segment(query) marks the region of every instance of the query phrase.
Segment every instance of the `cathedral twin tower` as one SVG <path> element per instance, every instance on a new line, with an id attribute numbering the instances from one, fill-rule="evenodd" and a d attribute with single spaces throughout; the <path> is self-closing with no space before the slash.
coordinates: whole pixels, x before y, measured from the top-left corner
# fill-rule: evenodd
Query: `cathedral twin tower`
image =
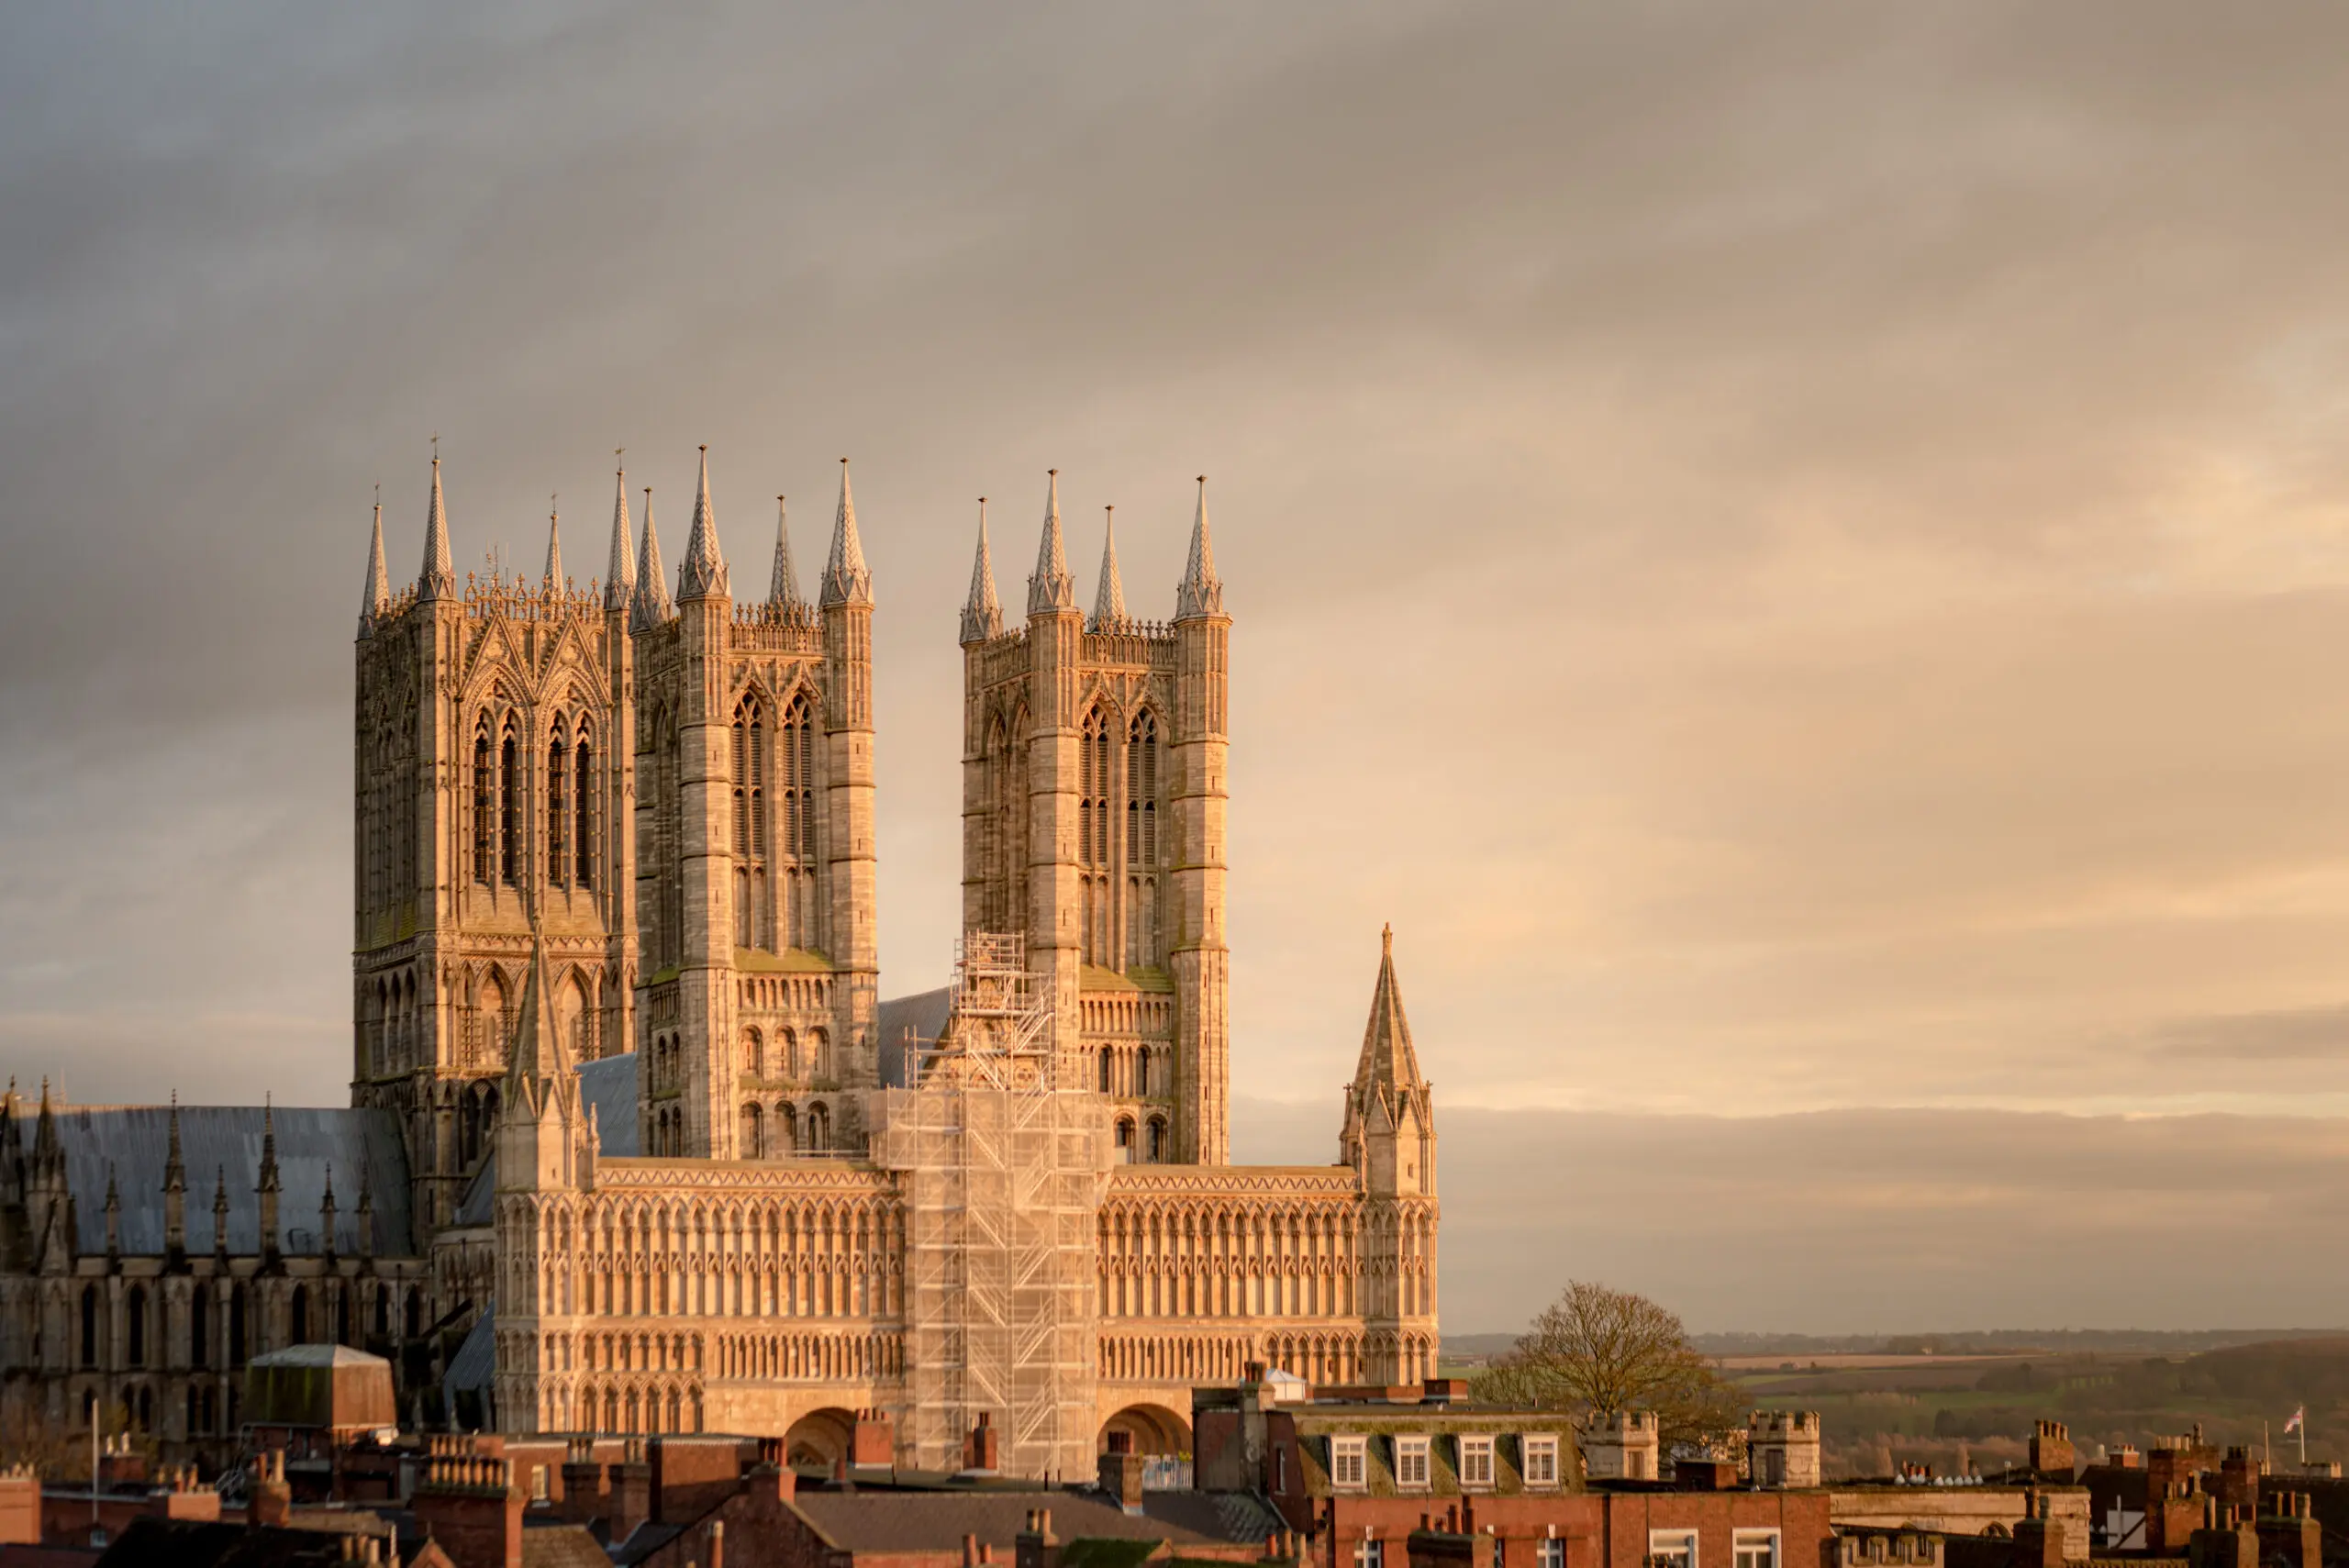
<path id="1" fill-rule="evenodd" d="M 636 1051 L 635 1150 L 647 1156 L 752 1160 L 863 1152 L 867 1095 L 894 1077 L 905 1040 L 884 1040 L 876 957 L 871 576 L 863 559 L 845 462 L 829 555 L 814 603 L 803 598 L 782 520 L 764 598 L 736 598 L 715 527 L 706 454 L 673 600 L 650 500 L 634 539 L 624 472 L 618 480 L 605 579 L 581 591 L 565 576 L 553 518 L 541 576 L 456 577 L 436 456 L 420 575 L 396 594 L 388 584 L 378 511 L 358 633 L 354 1099 L 403 1116 L 421 1224 L 445 1223 L 492 1137 L 534 941 L 544 940 L 552 1027 L 574 1062 Z M 1017 933 L 1050 988 L 1059 1081 L 1108 1096 L 1119 1161 L 1220 1165 L 1228 1159 L 1227 955 L 1223 927 L 1228 630 L 1202 493 L 1172 622 L 1129 616 L 1110 535 L 1090 616 L 1077 606 L 1053 476 L 1024 623 L 1006 629 L 984 517 L 960 634 L 965 655 L 963 929 Z"/>

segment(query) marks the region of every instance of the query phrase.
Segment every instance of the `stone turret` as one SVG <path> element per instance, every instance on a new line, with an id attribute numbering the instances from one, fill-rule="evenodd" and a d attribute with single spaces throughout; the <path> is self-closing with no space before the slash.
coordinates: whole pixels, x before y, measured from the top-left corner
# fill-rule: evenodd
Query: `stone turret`
<path id="1" fill-rule="evenodd" d="M 1348 1092 L 1341 1150 L 1362 1180 L 1366 1199 L 1363 1230 L 1371 1262 L 1365 1273 L 1363 1306 L 1366 1340 L 1365 1373 L 1373 1381 L 1407 1384 L 1433 1373 L 1436 1347 L 1436 1143 L 1430 1087 L 1419 1073 L 1396 976 L 1390 927 L 1382 936 L 1382 958 L 1357 1072 Z"/>
<path id="2" fill-rule="evenodd" d="M 373 636 L 378 617 L 389 607 L 390 595 L 381 522 L 381 503 L 379 497 L 374 506 L 373 528 L 358 636 L 363 639 Z"/>
<path id="3" fill-rule="evenodd" d="M 1578 1440 L 1587 1479 L 1660 1480 L 1658 1418 L 1652 1411 L 1620 1411 L 1592 1417 Z"/>
<path id="4" fill-rule="evenodd" d="M 454 595 L 456 585 L 440 470 L 440 460 L 436 451 L 432 459 L 432 472 L 422 567 L 418 577 L 418 598 L 426 602 Z"/>
<path id="5" fill-rule="evenodd" d="M 1105 506 L 1105 539 L 1091 628 L 1096 631 L 1119 629 L 1129 620 L 1116 551 L 1114 527 L 1114 506 Z"/>
<path id="6" fill-rule="evenodd" d="M 651 488 L 645 489 L 645 518 L 629 619 L 630 632 L 642 632 L 670 619 L 674 611 L 665 583 L 665 572 L 659 547 Z"/>
<path id="7" fill-rule="evenodd" d="M 627 493 L 625 469 L 623 464 L 617 469 L 615 506 L 603 594 L 606 610 L 625 612 L 629 608 L 636 579 L 631 549 L 630 524 L 626 499 Z"/>
<path id="8" fill-rule="evenodd" d="M 680 602 L 713 596 L 730 596 L 730 576 L 719 546 L 709 490 L 707 446 L 700 447 L 700 463 L 696 503 L 684 560 L 681 566 L 678 596 Z"/>
<path id="9" fill-rule="evenodd" d="M 185 1212 L 186 1176 L 183 1154 L 179 1108 L 175 1090 L 172 1096 L 167 1129 L 167 1158 L 162 1185 L 165 1217 L 165 1251 L 167 1265 L 174 1270 L 184 1266 L 186 1253 Z"/>
<path id="10" fill-rule="evenodd" d="M 256 1191 L 260 1219 L 260 1246 L 264 1272 L 276 1273 L 283 1269 L 282 1236 L 279 1207 L 282 1186 L 277 1161 L 273 1122 L 273 1107 L 265 1097 L 262 1146 L 256 1178 Z"/>
<path id="11" fill-rule="evenodd" d="M 787 612 L 804 609 L 807 606 L 799 589 L 789 540 L 785 495 L 778 495 L 776 539 L 771 573 L 769 604 Z"/>
<path id="12" fill-rule="evenodd" d="M 1184 1119 L 1178 1140 L 1178 1158 L 1219 1165 L 1229 1161 L 1229 951 L 1225 938 L 1227 779 L 1229 740 L 1230 617 L 1224 613 L 1221 584 L 1215 575 L 1205 501 L 1206 476 L 1199 475 L 1195 521 L 1186 573 L 1177 587 L 1175 625 L 1175 715 L 1171 823 L 1174 832 L 1172 921 L 1167 953 L 1177 995 L 1185 999 L 1177 1052 Z"/>
<path id="13" fill-rule="evenodd" d="M 966 647 L 1001 635 L 1004 618 L 996 590 L 988 543 L 985 496 L 979 498 L 980 520 L 970 587 L 962 614 L 961 640 Z"/>
<path id="14" fill-rule="evenodd" d="M 876 1086 L 878 1079 L 877 853 L 874 759 L 873 584 L 861 542 L 847 458 L 843 458 L 836 518 L 820 598 L 826 694 L 823 730 L 826 812 L 833 831 L 823 847 L 826 926 L 836 978 L 833 1033 L 841 1074 L 850 1083 Z M 852 1148 L 863 1139 L 862 1096 L 846 1096 L 841 1101 L 838 1142 Z"/>

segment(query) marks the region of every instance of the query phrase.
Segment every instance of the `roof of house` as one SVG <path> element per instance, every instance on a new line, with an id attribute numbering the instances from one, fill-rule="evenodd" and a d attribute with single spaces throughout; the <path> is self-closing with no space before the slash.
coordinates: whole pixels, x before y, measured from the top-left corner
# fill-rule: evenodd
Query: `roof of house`
<path id="1" fill-rule="evenodd" d="M 337 1206 L 335 1246 L 347 1254 L 359 1251 L 358 1212 L 362 1179 L 373 1203 L 374 1251 L 385 1256 L 411 1254 L 408 1168 L 396 1115 L 383 1109 L 188 1106 L 177 1107 L 184 1162 L 185 1246 L 196 1253 L 214 1250 L 213 1200 L 217 1187 L 226 1186 L 228 1251 L 248 1256 L 260 1253 L 260 1208 L 256 1188 L 266 1116 L 273 1130 L 280 1184 L 281 1248 L 290 1254 L 317 1253 L 321 1202 L 331 1166 Z M 120 1247 L 127 1255 L 161 1255 L 165 1250 L 164 1183 L 169 1153 L 170 1106 L 68 1106 L 55 1112 L 55 1126 L 74 1204 L 77 1251 L 102 1253 L 106 1242 L 106 1196 L 111 1178 L 119 1196 Z M 19 1130 L 31 1147 L 34 1112 L 22 1106 Z"/>
<path id="2" fill-rule="evenodd" d="M 1278 1516 L 1246 1494 L 1145 1493 L 1142 1515 L 1129 1515 L 1100 1492 L 1038 1488 L 1024 1490 L 920 1493 L 902 1491 L 801 1492 L 794 1501 L 798 1511 L 838 1547 L 853 1551 L 952 1551 L 966 1534 L 1008 1552 L 1033 1509 L 1050 1509 L 1053 1534 L 1060 1540 L 1097 1539 L 1174 1541 L 1179 1544 L 1261 1540 L 1284 1527 Z"/>

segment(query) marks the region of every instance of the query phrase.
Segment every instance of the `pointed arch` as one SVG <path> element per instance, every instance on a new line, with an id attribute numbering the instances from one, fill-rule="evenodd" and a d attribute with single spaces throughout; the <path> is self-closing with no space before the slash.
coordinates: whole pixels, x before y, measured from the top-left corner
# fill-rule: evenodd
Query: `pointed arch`
<path id="1" fill-rule="evenodd" d="M 473 750 L 473 873 L 474 881 L 486 885 L 495 880 L 495 775 L 494 728 L 491 712 L 485 707 L 480 711 L 475 727 Z"/>
<path id="2" fill-rule="evenodd" d="M 594 735 L 592 724 L 583 717 L 577 728 L 573 750 L 573 882 L 581 891 L 592 891 L 596 883 L 596 823 Z"/>
<path id="3" fill-rule="evenodd" d="M 572 784 L 569 726 L 560 715 L 551 726 L 547 750 L 546 797 L 545 815 L 547 840 L 547 882 L 556 885 L 566 884 L 573 862 L 570 840 L 573 822 L 570 791 Z"/>
<path id="4" fill-rule="evenodd" d="M 498 840 L 499 881 L 507 885 L 517 884 L 522 873 L 522 753 L 518 724 L 510 713 L 502 726 L 499 747 Z"/>

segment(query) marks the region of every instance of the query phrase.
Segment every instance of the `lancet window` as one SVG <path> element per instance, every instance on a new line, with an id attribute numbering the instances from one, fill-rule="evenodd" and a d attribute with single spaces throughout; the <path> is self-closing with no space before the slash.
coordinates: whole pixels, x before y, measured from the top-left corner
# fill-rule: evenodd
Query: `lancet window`
<path id="1" fill-rule="evenodd" d="M 574 884 L 583 890 L 592 889 L 595 883 L 595 795 L 592 740 L 586 728 L 583 725 L 573 751 L 575 827 L 573 836 L 575 866 Z"/>
<path id="2" fill-rule="evenodd" d="M 1130 967 L 1158 962 L 1157 929 L 1158 803 L 1159 742 L 1155 715 L 1146 708 L 1133 718 L 1127 734 L 1124 861 L 1127 868 L 1125 915 L 1127 963 Z"/>
<path id="3" fill-rule="evenodd" d="M 1109 868 L 1112 863 L 1111 736 L 1108 717 L 1097 707 L 1087 715 L 1082 729 L 1080 749 L 1079 845 L 1083 961 L 1093 965 L 1114 963 Z"/>
<path id="4" fill-rule="evenodd" d="M 569 795 L 571 781 L 570 759 L 564 733 L 559 726 L 549 742 L 547 788 L 548 870 L 550 882 L 560 884 L 567 879 L 572 862 L 569 840 L 572 819 Z"/>
<path id="5" fill-rule="evenodd" d="M 473 757 L 473 874 L 475 881 L 486 884 L 494 880 L 495 772 L 488 718 L 484 714 L 475 733 Z"/>
<path id="6" fill-rule="evenodd" d="M 735 861 L 735 944 L 742 948 L 763 948 L 770 945 L 766 915 L 768 840 L 765 787 L 767 769 L 765 726 L 762 706 L 755 697 L 745 697 L 735 708 L 731 734 L 733 847 Z"/>
<path id="7" fill-rule="evenodd" d="M 779 759 L 783 801 L 779 857 L 785 863 L 785 901 L 780 942 L 786 947 L 811 949 L 820 947 L 817 912 L 817 837 L 818 804 L 814 743 L 815 728 L 813 710 L 805 693 L 794 697 L 784 711 L 779 735 Z"/>
<path id="8" fill-rule="evenodd" d="M 499 755 L 499 795 L 498 832 L 500 880 L 508 884 L 517 883 L 520 873 L 520 782 L 519 750 L 510 722 L 502 739 Z"/>

